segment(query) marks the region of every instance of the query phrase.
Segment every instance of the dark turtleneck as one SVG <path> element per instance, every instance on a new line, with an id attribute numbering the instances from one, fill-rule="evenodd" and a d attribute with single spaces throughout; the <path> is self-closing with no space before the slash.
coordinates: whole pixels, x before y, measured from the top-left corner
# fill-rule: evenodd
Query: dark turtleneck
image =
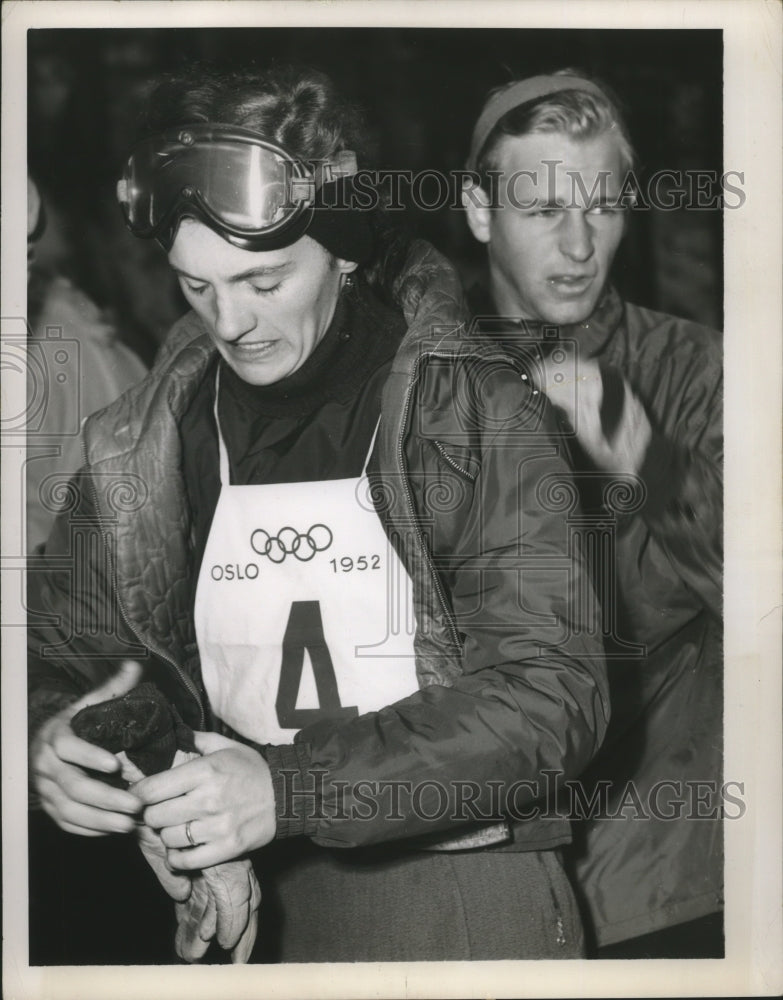
<path id="1" fill-rule="evenodd" d="M 514 338 L 521 335 L 520 343 L 529 345 L 536 344 L 545 351 L 555 349 L 557 339 L 574 339 L 578 342 L 583 357 L 599 357 L 614 334 L 622 318 L 623 304 L 616 290 L 610 284 L 606 287 L 591 315 L 581 323 L 565 325 L 559 328 L 557 335 L 553 337 L 554 325 L 536 320 L 523 319 L 515 316 L 499 315 L 485 286 L 476 284 L 468 292 L 469 307 L 476 322 L 475 330 L 492 338 L 500 338 L 506 347 L 513 346 Z"/>
<path id="2" fill-rule="evenodd" d="M 252 386 L 241 379 L 221 360 L 212 363 L 180 427 L 183 446 L 183 472 L 192 511 L 197 563 L 201 560 L 220 491 L 217 435 L 214 418 L 215 370 L 220 363 L 219 420 L 228 453 L 232 485 L 307 482 L 360 476 L 380 413 L 380 395 L 394 355 L 405 330 L 403 317 L 380 304 L 368 289 L 360 287 L 345 287 L 327 332 L 304 364 L 289 376 L 270 386 Z"/>

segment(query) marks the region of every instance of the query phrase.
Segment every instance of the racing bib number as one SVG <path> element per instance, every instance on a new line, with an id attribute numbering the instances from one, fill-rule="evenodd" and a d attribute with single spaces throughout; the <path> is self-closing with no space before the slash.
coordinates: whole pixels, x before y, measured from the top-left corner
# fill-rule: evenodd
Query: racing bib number
<path id="1" fill-rule="evenodd" d="M 359 714 L 358 706 L 341 706 L 334 666 L 325 638 L 319 600 L 293 601 L 283 641 L 281 670 L 276 702 L 276 709 L 279 726 L 283 729 L 300 729 L 309 724 L 325 718 L 336 719 L 352 718 Z M 318 697 L 319 708 L 296 708 L 305 659 L 305 652 L 309 653 Z"/>

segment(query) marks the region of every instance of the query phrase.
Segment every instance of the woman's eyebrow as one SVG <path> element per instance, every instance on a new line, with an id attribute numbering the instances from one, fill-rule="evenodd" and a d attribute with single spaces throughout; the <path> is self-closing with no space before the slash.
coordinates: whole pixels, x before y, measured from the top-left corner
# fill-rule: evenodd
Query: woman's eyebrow
<path id="1" fill-rule="evenodd" d="M 277 274 L 289 268 L 291 261 L 285 261 L 279 264 L 255 267 L 227 278 L 229 283 L 238 283 L 252 278 L 261 277 Z"/>
<path id="2" fill-rule="evenodd" d="M 255 267 L 231 276 L 227 280 L 230 284 L 238 283 L 252 278 L 261 277 L 277 274 L 289 268 L 291 261 L 286 261 L 279 264 Z M 172 271 L 178 276 L 197 282 L 203 282 L 206 280 L 172 265 Z"/>

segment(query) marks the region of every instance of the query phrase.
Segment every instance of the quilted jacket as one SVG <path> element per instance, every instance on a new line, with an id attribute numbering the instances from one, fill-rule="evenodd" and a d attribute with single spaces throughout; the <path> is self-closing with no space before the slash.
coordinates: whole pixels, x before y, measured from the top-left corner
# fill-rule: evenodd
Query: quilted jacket
<path id="1" fill-rule="evenodd" d="M 613 578 L 616 582 L 613 635 L 608 645 L 614 723 L 605 753 L 584 780 L 589 785 L 609 775 L 615 780 L 610 810 L 620 802 L 628 780 L 632 778 L 645 803 L 657 796 L 659 816 L 647 806 L 645 819 L 636 819 L 633 807 L 625 821 L 595 820 L 580 828 L 577 870 L 591 909 L 599 942 L 605 944 L 719 911 L 723 904 L 722 794 L 723 768 L 722 544 L 723 520 L 722 354 L 720 333 L 694 323 L 611 299 L 592 323 L 586 342 L 595 358 L 623 373 L 647 411 L 655 432 L 642 475 L 648 498 L 643 511 L 619 517 Z"/>
<path id="2" fill-rule="evenodd" d="M 323 845 L 348 847 L 425 836 L 441 848 L 498 844 L 502 850 L 556 847 L 569 838 L 567 819 L 509 821 L 497 805 L 497 788 L 520 782 L 514 804 L 521 809 L 542 793 L 535 783 L 546 770 L 574 779 L 596 753 L 608 723 L 608 690 L 597 608 L 588 571 L 568 518 L 556 501 L 559 484 L 569 480 L 552 411 L 542 397 L 536 398 L 501 351 L 468 337 L 458 279 L 447 263 L 426 244 L 415 244 L 394 293 L 409 325 L 383 392 L 381 425 L 373 465 L 380 515 L 412 578 L 417 628 L 415 639 L 420 690 L 392 706 L 348 720 L 316 722 L 299 733 L 293 747 L 263 747 L 275 781 L 279 837 L 305 832 Z M 85 424 L 85 465 L 71 486 L 71 504 L 58 519 L 42 559 L 31 563 L 30 727 L 99 682 L 123 657 L 143 659 L 151 676 L 195 729 L 214 726 L 202 683 L 191 606 L 190 519 L 180 471 L 179 421 L 215 352 L 198 319 L 190 313 L 175 326 L 148 378 Z M 446 810 L 378 810 L 369 818 L 356 789 L 359 782 L 439 783 L 449 798 Z M 285 797 L 283 778 L 292 775 L 315 789 L 316 808 L 304 813 Z M 456 809 L 467 782 L 477 790 L 472 813 Z"/>

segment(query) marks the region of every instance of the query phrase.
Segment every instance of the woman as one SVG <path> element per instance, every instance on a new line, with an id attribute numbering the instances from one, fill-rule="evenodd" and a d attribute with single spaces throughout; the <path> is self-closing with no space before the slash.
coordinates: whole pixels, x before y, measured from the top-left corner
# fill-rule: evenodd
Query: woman
<path id="1" fill-rule="evenodd" d="M 33 629 L 30 656 L 33 772 L 44 809 L 66 830 L 87 834 L 131 831 L 138 815 L 160 841 L 170 867 L 187 876 L 251 855 L 265 895 L 257 960 L 293 961 L 561 957 L 581 955 L 581 929 L 557 848 L 568 840 L 568 822 L 552 808 L 549 785 L 577 775 L 600 745 L 608 715 L 605 672 L 585 567 L 569 542 L 569 524 L 550 494 L 567 478 L 549 411 L 503 359 L 465 336 L 459 286 L 448 264 L 426 245 L 399 246 L 361 205 L 354 153 L 362 157 L 363 125 L 321 74 L 287 70 L 268 74 L 197 75 L 168 81 L 153 97 L 149 137 L 135 147 L 119 190 L 131 232 L 161 242 L 192 310 L 174 327 L 149 378 L 85 428 L 86 464 L 75 484 L 73 511 L 59 518 L 46 552 L 90 551 L 76 603 L 66 573 L 43 573 L 35 609 L 61 616 L 59 630 Z M 95 779 L 119 771 L 118 757 L 75 737 L 70 722 L 77 707 L 129 689 L 139 678 L 133 668 L 111 681 L 111 662 L 143 658 L 146 673 L 196 731 L 197 756 L 124 789 Z M 101 545 L 73 545 L 87 524 L 100 536 Z M 90 624 L 80 630 L 73 608 Z"/>

